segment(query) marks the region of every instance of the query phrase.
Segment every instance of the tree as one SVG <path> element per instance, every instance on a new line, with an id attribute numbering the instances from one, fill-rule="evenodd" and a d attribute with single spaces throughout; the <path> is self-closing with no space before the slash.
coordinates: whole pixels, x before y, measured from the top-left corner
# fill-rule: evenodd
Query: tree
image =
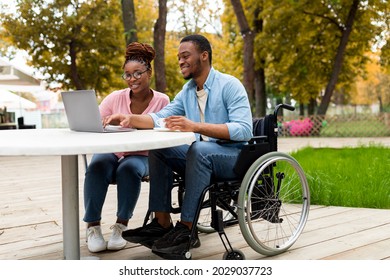
<path id="1" fill-rule="evenodd" d="M 266 99 L 266 81 L 264 65 L 265 59 L 260 51 L 256 50 L 255 43 L 256 36 L 263 31 L 263 20 L 261 17 L 261 13 L 263 9 L 263 1 L 246 1 L 243 6 L 240 0 L 230 0 L 238 24 L 239 30 L 243 44 L 242 49 L 240 48 L 241 55 L 243 63 L 243 83 L 247 91 L 250 102 L 255 105 L 253 112 L 255 116 L 264 116 L 266 113 L 266 108 L 267 104 Z M 232 34 L 234 38 L 236 36 Z"/>
<path id="2" fill-rule="evenodd" d="M 256 62 L 255 67 L 255 78 L 254 82 L 255 90 L 255 116 L 257 117 L 266 115 L 267 100 L 266 91 L 266 84 L 265 65 L 266 57 L 260 50 L 259 53 L 255 59 Z M 261 1 L 257 1 L 254 13 L 254 18 L 253 23 L 256 36 L 263 32 L 264 19 L 260 16 L 263 10 L 263 4 Z M 255 40 L 255 45 L 257 45 L 256 42 Z"/>
<path id="3" fill-rule="evenodd" d="M 380 20 L 377 20 L 377 23 L 381 28 L 383 30 L 378 37 L 379 37 L 378 43 L 376 46 L 380 51 L 380 64 L 387 73 L 390 74 L 390 19 L 390 5 L 382 5 L 382 6 L 378 8 L 380 9 L 382 17 Z"/>
<path id="4" fill-rule="evenodd" d="M 374 103 L 378 103 L 379 105 L 380 112 L 385 112 L 390 106 L 390 75 L 386 73 L 386 69 L 381 66 L 379 62 L 379 57 L 372 53 L 366 55 L 368 55 L 373 58 L 371 60 L 367 65 L 367 75 L 360 77 L 356 78 L 356 94 L 352 98 L 353 104 L 358 104 L 369 105 Z"/>
<path id="5" fill-rule="evenodd" d="M 338 80 L 339 74 L 342 68 L 343 63 L 348 41 L 349 39 L 359 6 L 361 0 L 354 0 L 351 5 L 349 11 L 345 24 L 339 24 L 341 36 L 333 64 L 333 69 L 329 81 L 327 85 L 319 107 L 317 113 L 320 115 L 325 115 Z"/>
<path id="6" fill-rule="evenodd" d="M 165 65 L 165 41 L 167 18 L 167 0 L 159 0 L 159 15 L 154 27 L 154 47 L 156 51 L 156 56 L 154 62 L 155 75 L 156 87 L 156 91 L 165 92 L 167 88 Z"/>
<path id="7" fill-rule="evenodd" d="M 98 92 L 105 92 L 123 85 L 120 76 L 124 51 L 123 44 L 123 28 L 118 16 L 121 12 L 119 2 L 115 0 L 97 0 L 93 1 L 69 0 L 54 0 L 49 2 L 44 0 L 33 0 L 29 1 L 17 0 L 17 9 L 15 13 L 1 14 L 1 19 L 4 30 L 3 36 L 19 49 L 27 51 L 31 57 L 31 64 L 45 74 L 48 82 L 54 81 L 63 83 L 64 88 L 86 89 L 93 88 Z"/>
<path id="8" fill-rule="evenodd" d="M 170 1 L 169 9 L 170 13 L 175 15 L 175 20 L 173 28 L 175 32 L 179 32 L 182 36 L 185 35 L 205 32 L 206 33 L 214 33 L 221 37 L 220 30 L 218 29 L 222 8 L 218 5 L 220 1 L 210 0 L 183 0 L 181 1 Z M 213 28 L 213 30 L 209 29 Z"/>
<path id="9" fill-rule="evenodd" d="M 134 42 L 138 41 L 137 31 L 136 18 L 135 9 L 133 0 L 121 0 L 122 13 L 122 17 L 123 23 L 126 42 L 126 46 L 132 42 Z"/>
<path id="10" fill-rule="evenodd" d="M 0 36 L 0 55 L 13 59 L 17 52 L 17 49 L 13 46 L 11 41 L 10 40 L 10 39 L 5 36 Z M 6 31 L 0 25 L 0 35 L 3 34 L 5 34 Z M 1 16 L 1 12 L 0 14 Z"/>
<path id="11" fill-rule="evenodd" d="M 243 78 L 243 83 L 247 91 L 250 102 L 254 100 L 253 95 L 254 97 L 253 87 L 254 89 L 253 81 L 254 83 L 254 42 L 255 34 L 249 25 L 249 24 L 245 15 L 243 7 L 240 0 L 231 0 L 231 3 L 236 16 L 240 31 L 243 41 L 243 63 L 244 67 Z"/>
<path id="12" fill-rule="evenodd" d="M 335 1 L 331 0 L 323 1 L 281 1 L 271 0 L 266 2 L 263 16 L 265 20 L 264 29 L 260 42 L 268 53 L 266 64 L 267 82 L 270 87 L 289 95 L 301 104 L 308 104 L 311 108 L 310 112 L 315 113 L 314 106 L 320 93 L 321 104 L 317 114 L 325 114 L 333 93 L 338 88 L 343 88 L 343 92 L 348 92 L 356 76 L 364 71 L 364 65 L 368 60 L 365 54 L 370 48 L 375 37 L 379 33 L 377 28 L 373 23 L 378 19 L 381 12 L 377 7 L 381 0 L 363 2 L 352 0 Z"/>
<path id="13" fill-rule="evenodd" d="M 213 66 L 222 71 L 226 69 L 226 65 L 229 69 L 237 69 L 237 67 L 231 64 L 226 58 L 224 52 L 230 53 L 227 49 L 220 48 L 222 39 L 218 25 L 219 20 L 222 8 L 213 0 L 204 0 L 200 1 L 192 0 L 186 0 L 181 2 L 177 1 L 167 1 L 169 13 L 174 15 L 174 22 L 167 22 L 169 30 L 166 30 L 164 50 L 165 66 L 166 89 L 164 92 L 172 98 L 180 91 L 185 81 L 182 76 L 178 71 L 177 53 L 179 41 L 183 36 L 194 33 L 203 34 L 209 39 L 214 51 L 220 52 L 213 58 Z M 211 33 L 207 29 L 213 25 L 215 32 Z M 155 66 L 155 72 L 162 71 Z M 159 47 L 155 41 L 156 50 Z M 174 30 L 170 30 L 173 26 Z M 156 85 L 157 83 L 157 75 L 156 77 Z"/>

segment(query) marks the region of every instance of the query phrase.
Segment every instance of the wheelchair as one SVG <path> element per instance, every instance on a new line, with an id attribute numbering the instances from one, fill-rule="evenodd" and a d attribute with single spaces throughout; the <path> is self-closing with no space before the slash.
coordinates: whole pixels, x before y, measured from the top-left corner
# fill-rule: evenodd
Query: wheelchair
<path id="1" fill-rule="evenodd" d="M 295 108 L 286 104 L 280 104 L 275 107 L 274 113 L 259 119 L 253 119 L 253 137 L 244 147 L 240 153 L 234 169 L 238 180 L 222 181 L 215 181 L 203 191 L 195 217 L 192 229 L 191 236 L 195 235 L 195 230 L 205 233 L 217 232 L 225 248 L 223 259 L 228 260 L 242 260 L 246 258 L 240 250 L 234 249 L 223 228 L 238 224 L 244 238 L 248 245 L 258 253 L 268 256 L 276 255 L 287 251 L 296 241 L 303 230 L 307 221 L 310 207 L 310 196 L 309 187 L 303 170 L 297 161 L 290 155 L 277 151 L 277 139 L 278 133 L 277 116 L 280 109 L 294 110 Z M 177 206 L 171 208 L 171 213 L 179 213 L 185 191 L 184 180 L 180 175 L 174 173 L 174 183 L 173 188 L 177 189 Z M 187 247 L 181 253 L 160 256 L 167 259 L 192 259 L 189 241 Z M 152 218 L 149 211 L 144 219 L 144 225 Z"/>

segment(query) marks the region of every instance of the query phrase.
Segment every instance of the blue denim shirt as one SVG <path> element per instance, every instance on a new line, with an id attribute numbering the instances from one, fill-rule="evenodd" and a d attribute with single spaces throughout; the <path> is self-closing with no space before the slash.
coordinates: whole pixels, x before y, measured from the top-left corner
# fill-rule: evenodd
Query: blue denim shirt
<path id="1" fill-rule="evenodd" d="M 235 141 L 248 141 L 252 136 L 252 116 L 248 97 L 245 89 L 241 82 L 236 78 L 230 75 L 222 73 L 212 68 L 204 85 L 204 89 L 208 95 L 205 111 L 205 122 L 216 124 L 227 124 L 230 136 L 230 140 Z M 186 116 L 189 119 L 195 122 L 200 122 L 200 112 L 198 106 L 196 92 L 196 83 L 191 79 L 175 97 L 173 101 L 157 113 L 150 113 L 156 126 L 156 119 L 176 115 Z M 197 141 L 200 141 L 200 135 L 196 134 Z M 213 141 L 219 140 L 211 137 L 208 140 Z"/>

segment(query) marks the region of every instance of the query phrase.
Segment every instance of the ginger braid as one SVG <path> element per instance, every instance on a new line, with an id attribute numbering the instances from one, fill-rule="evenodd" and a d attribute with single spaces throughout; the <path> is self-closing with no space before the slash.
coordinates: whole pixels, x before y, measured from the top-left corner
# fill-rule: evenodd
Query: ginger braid
<path id="1" fill-rule="evenodd" d="M 150 45 L 145 43 L 133 42 L 128 45 L 126 49 L 125 56 L 125 63 L 124 61 L 123 67 L 123 69 L 127 62 L 131 61 L 135 61 L 139 62 L 143 64 L 149 69 L 151 69 L 151 63 L 155 57 L 155 52 L 154 48 Z"/>

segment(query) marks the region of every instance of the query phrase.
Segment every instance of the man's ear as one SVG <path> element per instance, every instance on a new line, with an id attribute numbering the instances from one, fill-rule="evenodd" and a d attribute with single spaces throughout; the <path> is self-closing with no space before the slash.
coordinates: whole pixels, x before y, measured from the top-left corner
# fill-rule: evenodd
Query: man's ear
<path id="1" fill-rule="evenodd" d="M 203 53 L 202 51 L 201 58 L 203 62 L 205 61 L 208 61 L 209 57 L 209 53 L 207 51 L 204 51 Z"/>

